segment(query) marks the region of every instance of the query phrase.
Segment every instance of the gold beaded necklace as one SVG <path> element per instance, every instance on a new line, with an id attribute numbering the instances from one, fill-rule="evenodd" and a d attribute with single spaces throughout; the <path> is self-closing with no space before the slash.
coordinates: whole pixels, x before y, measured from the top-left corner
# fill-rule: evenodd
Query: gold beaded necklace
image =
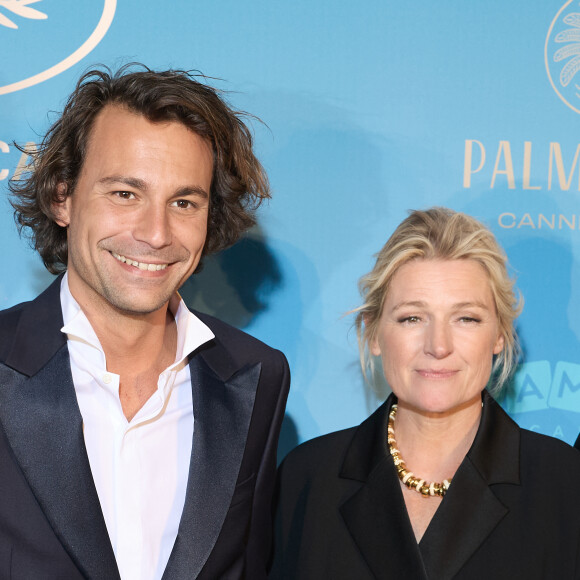
<path id="1" fill-rule="evenodd" d="M 440 496 L 443 497 L 448 490 L 451 483 L 451 477 L 449 480 L 445 479 L 442 483 L 432 482 L 430 483 L 415 476 L 412 472 L 408 471 L 400 452 L 396 447 L 396 441 L 394 431 L 394 422 L 397 410 L 397 406 L 395 403 L 392 407 L 389 415 L 387 441 L 390 453 L 397 469 L 398 476 L 403 484 L 419 493 L 424 497 Z"/>

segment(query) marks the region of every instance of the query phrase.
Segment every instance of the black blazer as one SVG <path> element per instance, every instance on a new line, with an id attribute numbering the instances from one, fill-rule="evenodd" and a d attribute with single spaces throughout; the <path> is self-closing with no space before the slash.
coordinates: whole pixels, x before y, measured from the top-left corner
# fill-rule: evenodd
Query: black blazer
<path id="1" fill-rule="evenodd" d="M 63 324 L 59 298 L 60 277 L 38 298 L 0 313 L 0 578 L 117 580 L 119 575 L 86 454 L 81 417 L 73 385 L 66 336 L 59 331 Z M 185 504 L 176 541 L 164 574 L 164 580 L 264 578 L 271 540 L 271 496 L 274 484 L 276 446 L 289 386 L 289 370 L 283 354 L 214 318 L 198 314 L 215 334 L 215 339 L 199 348 L 191 357 L 190 364 L 195 420 L 192 452 Z"/>
<path id="2" fill-rule="evenodd" d="M 575 447 L 580 450 L 580 433 L 575 443 Z"/>
<path id="3" fill-rule="evenodd" d="M 387 422 L 393 396 L 358 427 L 324 436 L 305 443 L 289 454 L 279 470 L 278 504 L 275 527 L 275 556 L 271 579 L 352 580 L 380 579 L 407 580 L 515 580 L 580 579 L 580 453 L 559 440 L 520 429 L 485 392 L 483 415 L 474 443 L 458 470 L 446 495 L 419 544 L 415 540 L 394 465 L 386 444 Z"/>

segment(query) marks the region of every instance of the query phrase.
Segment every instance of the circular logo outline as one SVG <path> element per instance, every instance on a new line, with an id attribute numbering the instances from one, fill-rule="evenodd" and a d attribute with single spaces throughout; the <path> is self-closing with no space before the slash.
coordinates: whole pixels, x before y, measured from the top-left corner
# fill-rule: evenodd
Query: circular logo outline
<path id="1" fill-rule="evenodd" d="M 105 0 L 102 15 L 95 29 L 86 41 L 74 52 L 66 58 L 55 65 L 44 71 L 20 81 L 4 86 L 0 86 L 0 95 L 12 93 L 35 85 L 45 81 L 65 71 L 79 62 L 86 56 L 99 44 L 106 34 L 112 23 L 116 10 L 117 0 Z"/>
<path id="2" fill-rule="evenodd" d="M 546 38 L 544 50 L 544 58 L 547 75 L 551 85 L 554 91 L 565 105 L 580 115 L 580 110 L 574 106 L 561 94 L 553 80 L 550 70 L 548 59 L 548 45 L 553 29 L 561 14 L 574 0 L 569 0 L 559 9 L 550 26 Z"/>

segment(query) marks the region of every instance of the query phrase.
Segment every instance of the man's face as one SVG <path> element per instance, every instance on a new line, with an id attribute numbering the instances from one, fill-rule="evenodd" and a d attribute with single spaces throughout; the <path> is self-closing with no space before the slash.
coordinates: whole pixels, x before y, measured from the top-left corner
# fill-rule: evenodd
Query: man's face
<path id="1" fill-rule="evenodd" d="M 75 191 L 56 207 L 59 225 L 68 227 L 68 266 L 69 286 L 74 297 L 84 309 L 92 307 L 92 312 L 103 312 L 112 306 L 120 312 L 142 315 L 157 311 L 166 305 L 173 294 L 194 271 L 199 262 L 206 239 L 210 190 L 213 167 L 213 158 L 210 144 L 178 122 L 151 123 L 144 117 L 119 106 L 107 106 L 98 116 L 93 127 L 84 162 Z"/>

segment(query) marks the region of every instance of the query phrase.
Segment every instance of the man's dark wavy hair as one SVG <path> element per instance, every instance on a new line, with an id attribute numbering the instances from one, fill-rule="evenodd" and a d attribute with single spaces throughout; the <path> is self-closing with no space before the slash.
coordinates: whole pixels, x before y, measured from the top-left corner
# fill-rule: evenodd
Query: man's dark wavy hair
<path id="1" fill-rule="evenodd" d="M 223 99 L 220 91 L 197 80 L 200 76 L 181 70 L 153 71 L 143 65 L 132 63 L 114 72 L 105 67 L 89 71 L 82 76 L 66 104 L 61 116 L 52 126 L 36 150 L 27 152 L 32 158 L 32 170 L 21 179 L 10 182 L 15 220 L 21 233 L 24 228 L 29 228 L 32 246 L 39 252 L 47 269 L 54 274 L 65 271 L 68 257 L 66 230 L 55 222 L 54 205 L 73 193 L 84 162 L 91 133 L 95 120 L 104 107 L 111 105 L 123 106 L 153 122 L 177 121 L 210 142 L 213 149 L 214 164 L 210 200 L 208 232 L 203 255 L 215 252 L 234 244 L 244 231 L 255 224 L 254 212 L 263 200 L 270 197 L 267 175 L 254 154 L 252 135 L 243 120 L 248 114 L 232 109 Z"/>

